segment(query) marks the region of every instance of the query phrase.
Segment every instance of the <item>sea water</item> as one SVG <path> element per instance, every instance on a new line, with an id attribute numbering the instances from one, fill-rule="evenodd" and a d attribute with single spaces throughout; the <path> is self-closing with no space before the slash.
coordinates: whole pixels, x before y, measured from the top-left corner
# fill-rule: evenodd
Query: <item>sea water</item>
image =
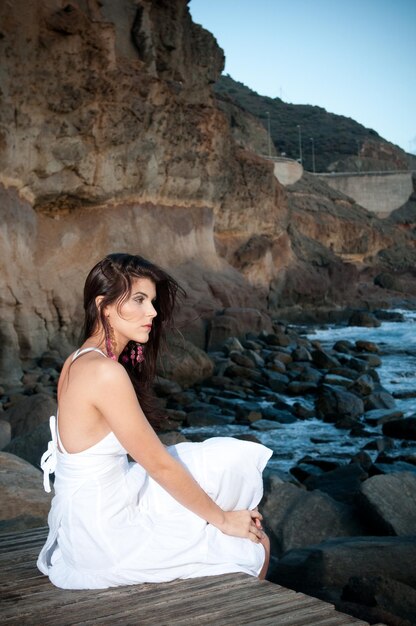
<path id="1" fill-rule="evenodd" d="M 276 424 L 276 429 L 264 432 L 252 430 L 249 426 L 236 424 L 212 427 L 186 428 L 181 432 L 191 438 L 193 434 L 200 438 L 218 436 L 235 436 L 251 433 L 262 443 L 273 449 L 274 454 L 268 466 L 286 473 L 305 456 L 348 463 L 353 455 L 364 447 L 370 441 L 382 437 L 381 426 L 371 427 L 364 423 L 366 431 L 373 437 L 352 437 L 349 430 L 339 429 L 316 418 L 305 420 L 298 420 L 291 424 Z M 382 386 L 391 393 L 398 392 L 416 392 L 416 311 L 400 311 L 404 318 L 402 322 L 383 322 L 379 328 L 370 328 L 350 326 L 329 326 L 311 329 L 306 332 L 309 340 L 318 340 L 324 349 L 330 349 L 336 341 L 343 339 L 351 341 L 364 340 L 374 342 L 379 346 L 382 364 L 377 370 Z M 416 454 L 416 442 L 404 442 L 394 439 L 394 448 L 388 452 L 393 457 L 402 454 Z M 396 399 L 396 408 L 408 416 L 416 413 L 416 398 Z M 282 396 L 282 400 L 289 404 L 299 402 L 311 408 L 315 405 L 313 397 L 295 397 Z M 374 462 L 378 451 L 368 450 Z"/>

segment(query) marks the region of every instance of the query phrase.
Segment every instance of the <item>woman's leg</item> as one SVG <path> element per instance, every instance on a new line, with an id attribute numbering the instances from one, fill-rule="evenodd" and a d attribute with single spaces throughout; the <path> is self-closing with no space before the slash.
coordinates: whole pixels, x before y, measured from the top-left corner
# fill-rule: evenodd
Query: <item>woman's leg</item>
<path id="1" fill-rule="evenodd" d="M 270 542 L 269 537 L 265 534 L 267 533 L 263 533 L 263 537 L 261 541 L 260 542 L 263 546 L 265 550 L 265 558 L 264 563 L 258 577 L 260 580 L 264 580 L 266 576 L 269 564 L 270 554 Z"/>

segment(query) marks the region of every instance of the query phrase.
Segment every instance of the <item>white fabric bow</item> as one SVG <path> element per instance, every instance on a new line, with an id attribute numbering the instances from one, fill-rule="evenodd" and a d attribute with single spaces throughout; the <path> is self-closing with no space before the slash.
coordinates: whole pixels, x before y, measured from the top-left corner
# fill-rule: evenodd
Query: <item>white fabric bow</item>
<path id="1" fill-rule="evenodd" d="M 55 416 L 51 416 L 49 422 L 52 440 L 49 441 L 47 449 L 41 457 L 40 465 L 44 475 L 43 478 L 43 483 L 44 489 L 47 493 L 51 493 L 51 488 L 49 475 L 55 472 L 57 460 L 57 445 L 56 424 L 56 420 Z"/>

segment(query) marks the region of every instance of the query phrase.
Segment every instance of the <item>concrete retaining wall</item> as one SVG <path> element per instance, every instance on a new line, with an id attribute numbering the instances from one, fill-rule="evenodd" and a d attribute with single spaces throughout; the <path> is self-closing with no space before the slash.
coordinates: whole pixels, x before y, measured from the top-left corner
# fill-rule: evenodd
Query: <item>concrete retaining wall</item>
<path id="1" fill-rule="evenodd" d="M 384 172 L 382 173 L 367 173 L 363 174 L 355 173 L 349 173 L 319 174 L 318 176 L 330 186 L 335 189 L 354 199 L 358 204 L 382 217 L 386 217 L 394 210 L 406 203 L 410 196 L 413 190 L 412 179 L 412 172 Z"/>

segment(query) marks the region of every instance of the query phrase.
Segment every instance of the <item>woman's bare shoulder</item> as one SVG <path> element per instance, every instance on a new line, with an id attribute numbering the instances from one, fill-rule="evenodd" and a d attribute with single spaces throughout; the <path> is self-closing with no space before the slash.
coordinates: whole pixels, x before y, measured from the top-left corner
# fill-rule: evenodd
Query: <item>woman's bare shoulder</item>
<path id="1" fill-rule="evenodd" d="M 122 364 L 109 358 L 102 353 L 97 351 L 92 351 L 83 354 L 74 359 L 76 352 L 75 350 L 66 360 L 63 366 L 62 373 L 65 378 L 67 374 L 71 377 L 79 379 L 88 384 L 91 382 L 103 384 L 114 382 L 126 381 L 130 382 L 128 375 Z"/>

